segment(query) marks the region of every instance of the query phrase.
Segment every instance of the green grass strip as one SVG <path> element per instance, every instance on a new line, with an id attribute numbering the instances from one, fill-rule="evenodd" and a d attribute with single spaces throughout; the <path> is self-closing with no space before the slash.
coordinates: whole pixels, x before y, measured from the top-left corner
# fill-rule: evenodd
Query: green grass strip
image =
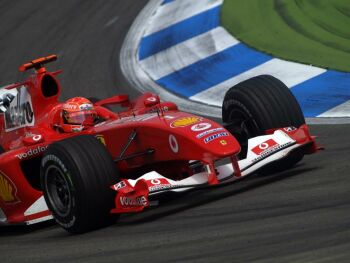
<path id="1" fill-rule="evenodd" d="M 254 48 L 277 57 L 316 66 L 350 72 L 350 0 L 225 0 L 222 10 L 222 24 L 229 32 L 241 41 Z"/>

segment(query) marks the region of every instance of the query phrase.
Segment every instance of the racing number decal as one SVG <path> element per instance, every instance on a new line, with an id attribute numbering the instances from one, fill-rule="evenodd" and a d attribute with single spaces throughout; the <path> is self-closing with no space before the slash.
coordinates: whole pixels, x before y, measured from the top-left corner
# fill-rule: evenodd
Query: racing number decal
<path id="1" fill-rule="evenodd" d="M 27 90 L 26 86 L 22 86 L 18 88 L 18 93 L 16 97 L 11 102 L 8 108 L 5 113 L 5 130 L 10 131 L 24 127 L 29 126 L 33 126 L 35 121 L 34 113 L 33 110 L 31 97 Z"/>

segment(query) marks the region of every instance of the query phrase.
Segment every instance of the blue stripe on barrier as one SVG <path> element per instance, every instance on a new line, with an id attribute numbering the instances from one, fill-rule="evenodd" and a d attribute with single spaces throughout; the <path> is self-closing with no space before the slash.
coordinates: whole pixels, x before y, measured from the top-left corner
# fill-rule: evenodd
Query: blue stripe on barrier
<path id="1" fill-rule="evenodd" d="M 163 5 L 164 5 L 171 2 L 176 1 L 174 0 L 164 0 L 162 4 Z"/>
<path id="2" fill-rule="evenodd" d="M 315 117 L 349 100 L 350 100 L 350 73 L 345 73 L 330 70 L 318 76 L 308 80 L 292 88 L 291 90 L 296 97 L 302 108 L 305 117 Z"/>
<path id="3" fill-rule="evenodd" d="M 139 59 L 141 60 L 146 58 L 168 48 L 191 38 L 206 32 L 218 26 L 219 26 L 220 21 L 219 17 L 221 6 L 218 6 L 175 24 L 169 27 L 145 37 L 141 40 L 139 52 Z"/>
<path id="4" fill-rule="evenodd" d="M 156 81 L 160 85 L 173 92 L 185 97 L 189 97 L 214 86 L 245 71 L 257 66 L 271 59 L 271 56 L 256 51 L 242 44 L 237 44 L 205 59 L 199 61 L 180 70 L 170 74 Z"/>

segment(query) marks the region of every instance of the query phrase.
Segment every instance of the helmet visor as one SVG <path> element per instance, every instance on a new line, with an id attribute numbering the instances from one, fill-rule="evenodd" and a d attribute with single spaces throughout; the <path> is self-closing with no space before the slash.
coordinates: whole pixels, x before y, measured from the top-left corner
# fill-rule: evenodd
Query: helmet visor
<path id="1" fill-rule="evenodd" d="M 87 110 L 89 111 L 71 112 L 63 111 L 65 121 L 67 124 L 82 125 L 90 125 L 88 126 L 94 125 L 96 118 L 97 115 L 95 111 L 91 110 Z"/>

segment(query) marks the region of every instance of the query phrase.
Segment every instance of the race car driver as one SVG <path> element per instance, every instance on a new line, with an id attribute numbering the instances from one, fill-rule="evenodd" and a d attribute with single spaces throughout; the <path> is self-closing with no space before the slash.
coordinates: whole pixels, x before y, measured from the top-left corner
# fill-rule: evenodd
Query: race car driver
<path id="1" fill-rule="evenodd" d="M 63 105 L 61 115 L 62 122 L 60 126 L 64 132 L 79 132 L 83 130 L 93 126 L 96 122 L 98 120 L 98 116 L 96 111 L 94 108 L 93 103 L 89 100 L 83 97 L 75 97 L 67 100 Z"/>

